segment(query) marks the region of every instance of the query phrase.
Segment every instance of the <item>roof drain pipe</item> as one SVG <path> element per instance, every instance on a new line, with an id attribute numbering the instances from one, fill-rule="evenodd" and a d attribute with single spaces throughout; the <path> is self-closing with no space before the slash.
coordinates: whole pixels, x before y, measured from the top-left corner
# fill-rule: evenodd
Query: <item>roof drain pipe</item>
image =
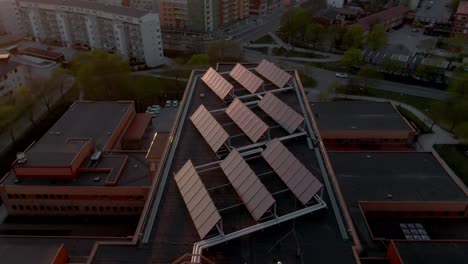
<path id="1" fill-rule="evenodd" d="M 253 233 L 283 222 L 288 221 L 293 219 L 304 215 L 327 207 L 326 203 L 317 195 L 315 197 L 318 203 L 314 205 L 305 208 L 276 218 L 262 223 L 259 223 L 253 226 L 249 227 L 243 229 L 223 236 L 223 235 L 218 236 L 208 239 L 200 241 L 194 244 L 192 252 L 191 262 L 189 263 L 200 264 L 201 262 L 201 257 L 203 250 L 216 245 Z"/>

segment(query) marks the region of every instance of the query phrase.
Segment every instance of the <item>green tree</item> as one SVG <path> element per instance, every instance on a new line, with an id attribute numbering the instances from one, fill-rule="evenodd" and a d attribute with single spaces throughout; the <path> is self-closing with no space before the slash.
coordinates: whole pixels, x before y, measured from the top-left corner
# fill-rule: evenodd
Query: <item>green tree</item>
<path id="1" fill-rule="evenodd" d="M 193 54 L 189 60 L 187 61 L 186 65 L 191 66 L 208 66 L 210 63 L 210 59 L 208 55 L 209 54 Z"/>
<path id="2" fill-rule="evenodd" d="M 346 28 L 339 24 L 332 24 L 334 25 L 330 25 L 326 30 L 327 39 L 329 40 L 330 47 L 328 48 L 332 49 L 334 47 L 338 48 L 339 46 L 340 48 L 343 38 L 343 37 L 346 32 Z"/>
<path id="3" fill-rule="evenodd" d="M 371 49 L 376 50 L 382 48 L 387 45 L 388 39 L 387 34 L 386 32 L 383 24 L 377 24 L 372 27 L 372 28 L 370 32 L 368 33 L 367 38 L 367 44 Z"/>
<path id="4" fill-rule="evenodd" d="M 357 74 L 358 79 L 361 83 L 361 86 L 363 86 L 367 88 L 371 85 L 373 80 L 380 79 L 384 78 L 383 77 L 383 75 L 379 72 L 377 71 L 373 68 L 369 66 L 363 66 L 365 67 L 361 67 L 361 68 Z"/>
<path id="5" fill-rule="evenodd" d="M 66 89 L 66 81 L 71 78 L 72 78 L 72 73 L 70 70 L 60 67 L 58 67 L 53 70 L 51 75 L 49 84 L 55 87 L 55 89 L 59 91 L 62 97 L 65 95 Z"/>
<path id="6" fill-rule="evenodd" d="M 18 88 L 17 88 L 15 92 L 15 104 L 17 108 L 18 109 L 22 112 L 26 114 L 28 119 L 35 128 L 36 124 L 34 118 L 34 105 L 37 101 L 37 98 L 29 86 L 23 86 Z"/>
<path id="7" fill-rule="evenodd" d="M 442 74 L 443 72 L 442 70 L 434 66 L 428 65 L 423 65 L 421 64 L 416 68 L 415 75 L 420 78 L 426 81 L 431 80 L 434 76 Z"/>
<path id="8" fill-rule="evenodd" d="M 305 9 L 293 7 L 288 10 L 282 15 L 280 23 L 280 30 L 288 35 L 288 42 L 290 43 L 291 38 L 299 37 L 303 38 L 305 31 L 305 25 L 307 25 L 309 21 L 309 15 Z"/>
<path id="9" fill-rule="evenodd" d="M 365 37 L 365 30 L 363 26 L 358 24 L 355 24 L 347 28 L 345 35 L 344 33 L 343 39 L 341 45 L 342 49 L 347 50 L 351 48 L 362 48 Z"/>
<path id="10" fill-rule="evenodd" d="M 457 10 L 461 0 L 451 0 L 451 1 L 450 5 L 453 12 L 455 12 Z"/>
<path id="11" fill-rule="evenodd" d="M 51 104 L 52 106 L 54 96 L 57 90 L 55 89 L 59 87 L 57 87 L 52 83 L 51 79 L 37 79 L 32 84 L 34 92 L 37 97 L 38 101 L 42 103 L 46 108 L 48 113 L 50 112 Z"/>
<path id="12" fill-rule="evenodd" d="M 323 25 L 316 23 L 312 23 L 307 26 L 305 34 L 305 41 L 309 42 L 313 44 L 313 48 L 317 46 L 317 44 L 322 44 L 325 34 L 325 28 Z"/>
<path id="13" fill-rule="evenodd" d="M 91 52 L 81 53 L 72 61 L 72 72 L 75 77 L 78 84 L 83 93 L 85 98 L 91 100 L 113 100 L 128 99 L 131 93 L 130 86 L 131 88 L 130 68 L 129 64 L 120 56 L 115 54 L 111 54 L 105 51 L 99 50 L 94 50 Z"/>
<path id="14" fill-rule="evenodd" d="M 341 61 L 340 62 L 341 65 L 346 67 L 350 70 L 358 67 L 362 64 L 363 60 L 362 50 L 355 48 L 351 48 L 345 52 Z"/>
<path id="15" fill-rule="evenodd" d="M 397 61 L 387 58 L 382 63 L 382 67 L 383 71 L 384 71 L 391 74 L 401 74 L 403 69 L 402 64 Z"/>
<path id="16" fill-rule="evenodd" d="M 455 70 L 448 89 L 448 98 L 443 102 L 432 105 L 432 112 L 437 115 L 437 119 L 446 121 L 450 123 L 450 130 L 455 132 L 459 136 L 466 139 L 466 130 L 468 119 L 468 72 L 464 70 L 468 65 L 468 63 L 460 66 Z"/>

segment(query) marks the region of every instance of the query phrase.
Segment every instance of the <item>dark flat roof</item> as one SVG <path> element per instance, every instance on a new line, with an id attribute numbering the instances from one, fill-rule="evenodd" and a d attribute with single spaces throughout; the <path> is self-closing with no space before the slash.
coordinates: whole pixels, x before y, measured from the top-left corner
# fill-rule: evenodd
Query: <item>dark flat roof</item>
<path id="1" fill-rule="evenodd" d="M 466 263 L 468 260 L 468 242 L 419 242 L 414 242 L 394 241 L 395 245 L 404 264 L 418 264 L 422 263 L 429 264 L 438 264 L 442 263 L 459 264 Z"/>
<path id="2" fill-rule="evenodd" d="M 51 264 L 59 250 L 61 244 L 57 243 L 53 244 L 35 245 L 13 245 L 9 244 L 0 244 L 0 255 L 1 263 L 4 264 L 32 263 L 41 264 Z"/>
<path id="3" fill-rule="evenodd" d="M 186 253 L 191 253 L 193 244 L 200 240 L 191 218 L 173 177 L 189 158 L 197 166 L 219 160 L 189 119 L 202 103 L 209 111 L 225 108 L 226 104 L 215 95 L 200 79 L 204 72 L 196 72 L 196 81 L 193 93 L 181 106 L 188 104 L 188 113 L 178 126 L 183 126 L 177 146 L 173 146 L 175 153 L 168 171 L 168 176 L 148 246 L 143 248 L 104 247 L 98 251 L 93 263 L 106 263 L 118 260 L 121 263 L 149 262 L 156 263 L 171 263 Z M 302 258 L 308 263 L 315 259 L 323 263 L 352 263 L 354 259 L 350 243 L 342 240 L 333 210 L 325 209 L 262 231 L 231 241 L 226 245 L 216 246 L 203 253 L 216 263 L 242 263 L 267 262 L 276 258 L 282 253 L 273 245 L 295 226 L 299 243 L 291 247 L 283 247 L 285 259 L 292 263 L 298 246 L 301 250 Z M 295 139 L 283 142 L 290 151 L 323 183 L 323 179 L 315 152 L 309 149 L 305 136 Z M 244 205 L 229 210 L 221 212 L 224 230 L 226 234 L 255 223 Z M 231 185 L 219 189 L 211 190 L 210 194 L 216 207 L 220 209 L 242 202 Z M 198 173 L 207 190 L 230 182 L 220 168 Z M 278 213 L 290 212 L 296 206 L 303 208 L 301 204 L 289 190 L 276 196 Z M 263 175 L 260 179 L 270 193 L 283 190 L 287 187 L 275 173 Z M 302 113 L 295 87 L 292 91 L 275 93 L 278 97 L 299 113 Z M 219 123 L 224 124 L 229 135 L 237 135 L 243 133 L 222 111 L 213 115 Z M 264 158 L 258 157 L 248 161 L 249 165 L 257 175 L 271 171 Z M 277 124 L 257 107 L 251 109 L 271 127 Z M 231 143 L 238 146 L 252 144 L 246 136 L 239 136 Z M 281 128 L 273 129 L 272 137 L 289 134 Z M 246 90 L 235 84 L 236 93 L 250 94 Z M 330 205 L 325 189 L 324 201 Z M 224 71 L 232 66 L 222 65 Z M 222 76 L 233 82 L 226 74 Z M 202 92 L 205 97 L 199 97 Z M 289 238 L 295 241 L 294 237 Z"/>
<path id="4" fill-rule="evenodd" d="M 375 250 L 383 254 L 382 244 L 376 243 L 372 240 L 365 220 L 359 208 L 358 201 L 380 201 L 384 202 L 399 201 L 429 202 L 448 201 L 467 201 L 465 194 L 453 181 L 433 155 L 427 152 L 329 152 L 328 154 L 345 200 L 361 241 L 369 251 Z M 400 220 L 391 218 L 389 223 L 376 222 L 377 225 L 383 224 L 386 229 L 393 227 L 398 228 Z M 387 197 L 388 193 L 392 195 L 391 201 Z"/>
<path id="5" fill-rule="evenodd" d="M 64 6 L 69 6 L 90 9 L 103 12 L 112 13 L 119 15 L 122 15 L 132 17 L 141 17 L 151 12 L 150 11 L 142 10 L 123 6 L 119 6 L 99 3 L 91 1 L 77 0 L 20 0 L 20 2 L 25 2 L 41 4 L 48 4 Z"/>
<path id="6" fill-rule="evenodd" d="M 427 152 L 329 152 L 329 156 L 331 160 L 334 170 L 348 204 L 355 207 L 357 201 L 387 201 L 387 194 L 391 194 L 394 201 L 449 201 L 460 200 L 466 198 L 462 190 L 457 186 L 432 154 Z"/>
<path id="7" fill-rule="evenodd" d="M 402 118 L 393 105 L 389 102 L 370 102 L 348 101 L 340 101 L 336 102 L 311 103 L 311 106 L 320 130 L 329 131 L 400 131 L 402 130 L 407 131 L 412 130 L 406 122 Z"/>

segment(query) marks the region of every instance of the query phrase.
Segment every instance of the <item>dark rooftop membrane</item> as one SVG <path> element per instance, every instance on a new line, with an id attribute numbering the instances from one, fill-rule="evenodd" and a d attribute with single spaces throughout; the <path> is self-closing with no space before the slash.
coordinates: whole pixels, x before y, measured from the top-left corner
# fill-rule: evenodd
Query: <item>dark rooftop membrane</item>
<path id="1" fill-rule="evenodd" d="M 315 102 L 311 104 L 319 129 L 325 131 L 405 131 L 412 130 L 400 115 L 395 108 L 390 102 L 366 102 L 338 101 L 336 102 Z"/>

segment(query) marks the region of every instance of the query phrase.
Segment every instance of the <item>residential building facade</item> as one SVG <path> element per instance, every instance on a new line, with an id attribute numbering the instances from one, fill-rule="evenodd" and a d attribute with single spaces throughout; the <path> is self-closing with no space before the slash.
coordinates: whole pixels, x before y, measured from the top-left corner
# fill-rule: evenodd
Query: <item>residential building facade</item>
<path id="1" fill-rule="evenodd" d="M 143 10 L 126 7 L 110 5 L 87 1 L 55 0 L 25 0 L 19 2 L 20 12 L 27 30 L 37 41 L 52 42 L 57 42 L 66 46 L 77 46 L 102 49 L 119 54 L 129 60 L 131 64 L 145 64 L 151 67 L 163 65 L 163 53 L 161 35 L 158 14 Z"/>
<path id="2" fill-rule="evenodd" d="M 406 6 L 396 6 L 374 14 L 362 18 L 357 20 L 357 24 L 362 25 L 366 30 L 370 30 L 374 24 L 383 24 L 385 29 L 385 30 L 389 30 L 395 27 L 402 25 L 407 14 L 409 10 Z"/>
<path id="3" fill-rule="evenodd" d="M 0 54 L 0 97 L 7 97 L 12 96 L 17 88 L 23 85 L 25 85 L 28 79 L 27 71 L 26 67 L 10 60 L 9 54 Z"/>
<path id="4" fill-rule="evenodd" d="M 250 0 L 250 15 L 262 16 L 267 14 L 272 11 L 282 6 L 282 4 L 286 5 L 290 4 L 288 2 L 279 0 Z"/>
<path id="5" fill-rule="evenodd" d="M 242 22 L 249 16 L 249 0 L 231 1 L 227 1 L 215 0 L 211 1 L 207 0 L 160 0 L 158 3 L 158 11 L 161 18 L 161 27 L 167 29 L 182 30 L 186 30 L 198 32 L 210 32 L 220 28 Z"/>
<path id="6" fill-rule="evenodd" d="M 0 0 L 0 30 L 7 34 L 19 34 L 23 33 L 22 24 L 19 19 L 19 12 L 16 0 Z"/>
<path id="7" fill-rule="evenodd" d="M 452 30 L 452 35 L 461 35 L 467 37 L 468 37 L 468 1 L 464 0 L 466 1 L 460 1 L 457 11 L 454 17 L 455 19 L 453 23 Z"/>

